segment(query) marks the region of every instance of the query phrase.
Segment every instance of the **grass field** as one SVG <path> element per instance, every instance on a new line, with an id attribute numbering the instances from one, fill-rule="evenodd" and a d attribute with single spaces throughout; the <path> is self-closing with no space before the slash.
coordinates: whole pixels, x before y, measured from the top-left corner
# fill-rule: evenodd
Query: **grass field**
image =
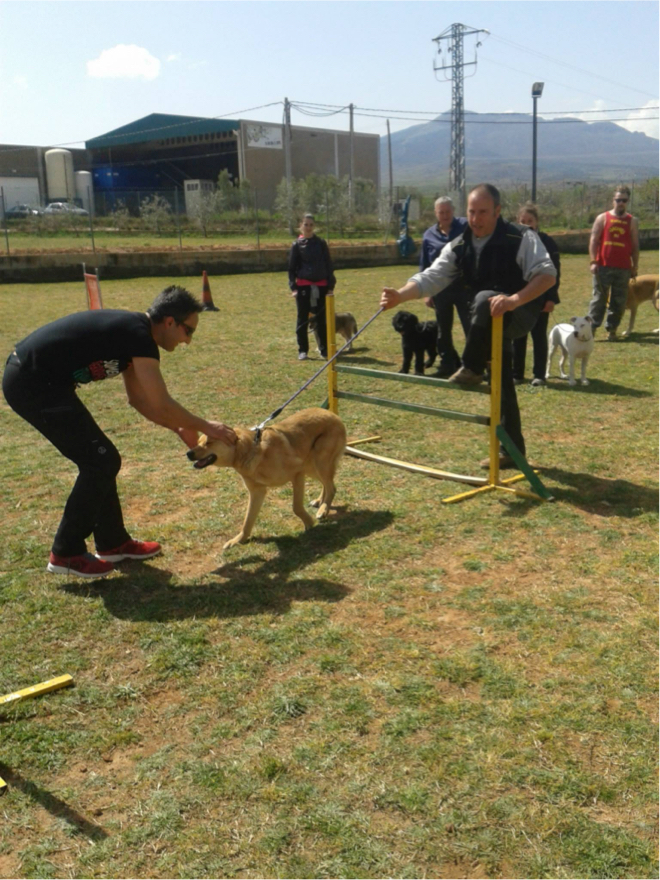
<path id="1" fill-rule="evenodd" d="M 162 541 L 165 553 L 151 562 L 127 564 L 103 582 L 81 582 L 45 573 L 47 554 L 75 470 L 0 400 L 3 541 L 0 547 L 0 695 L 69 672 L 76 686 L 0 711 L 0 774 L 9 784 L 0 802 L 0 877 L 375 877 L 642 878 L 657 876 L 657 669 L 658 401 L 657 314 L 647 302 L 638 312 L 637 331 L 628 342 L 608 343 L 598 335 L 585 389 L 554 378 L 546 388 L 518 388 L 528 454 L 557 500 L 546 504 L 492 492 L 453 506 L 440 503 L 460 487 L 346 457 L 339 474 L 336 508 L 327 522 L 304 534 L 291 510 L 290 488 L 269 494 L 250 543 L 222 554 L 222 544 L 238 530 L 247 498 L 239 477 L 229 470 L 193 470 L 176 436 L 141 419 L 126 403 L 121 379 L 79 392 L 124 456 L 120 485 L 127 522 L 134 536 Z M 294 337 L 295 311 L 283 274 L 210 278 L 218 313 L 203 313 L 193 345 L 162 356 L 163 372 L 172 395 L 195 412 L 232 424 L 255 425 L 282 403 L 321 365 L 315 358 L 299 364 Z M 382 435 L 373 452 L 475 475 L 488 448 L 485 428 L 339 401 L 350 438 Z M 86 306 L 82 283 L 0 287 L 0 350 L 9 353 L 17 340 L 41 324 Z M 337 310 L 352 310 L 361 326 L 376 311 L 381 285 L 400 285 L 409 274 L 405 267 L 338 272 Z M 340 388 L 487 414 L 488 396 L 340 376 Z M 399 338 L 385 314 L 370 326 L 345 361 L 392 371 L 400 367 Z M 558 322 L 586 312 L 591 286 L 584 256 L 563 258 Z M 153 279 L 102 283 L 105 306 L 144 310 L 164 283 Z M 323 376 L 289 408 L 319 405 L 327 395 Z M 658 253 L 643 252 L 640 272 L 656 272 Z M 201 294 L 201 278 L 182 281 Z"/>

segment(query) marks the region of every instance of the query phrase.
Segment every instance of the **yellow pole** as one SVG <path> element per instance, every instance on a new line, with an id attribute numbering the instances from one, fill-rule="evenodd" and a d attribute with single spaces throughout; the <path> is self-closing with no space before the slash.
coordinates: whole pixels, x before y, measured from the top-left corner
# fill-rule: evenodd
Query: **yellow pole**
<path id="1" fill-rule="evenodd" d="M 503 319 L 501 316 L 492 320 L 491 351 L 491 384 L 490 407 L 489 446 L 489 483 L 495 486 L 499 481 L 499 442 L 496 434 L 496 430 L 501 418 L 501 386 L 502 364 L 503 328 Z"/>
<path id="2" fill-rule="evenodd" d="M 20 701 L 26 698 L 37 696 L 65 687 L 73 685 L 73 678 L 67 674 L 23 689 L 0 697 L 0 705 L 5 705 Z"/>
<path id="3" fill-rule="evenodd" d="M 326 308 L 327 353 L 329 360 L 336 354 L 335 308 L 334 303 L 334 293 L 328 293 L 325 298 Z M 333 361 L 328 370 L 328 410 L 338 415 L 337 380 L 337 373 L 335 369 L 335 362 Z"/>

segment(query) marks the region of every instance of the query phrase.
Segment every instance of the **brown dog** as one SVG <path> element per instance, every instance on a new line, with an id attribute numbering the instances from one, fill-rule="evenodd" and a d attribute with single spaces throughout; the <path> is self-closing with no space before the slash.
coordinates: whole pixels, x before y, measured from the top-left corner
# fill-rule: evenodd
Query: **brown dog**
<path id="1" fill-rule="evenodd" d="M 340 334 L 347 343 L 358 331 L 356 320 L 350 312 L 345 313 L 339 313 L 335 314 L 335 327 L 336 333 Z M 317 351 L 321 352 L 321 341 L 319 337 L 317 320 L 315 315 L 310 314 L 308 328 L 313 331 L 317 344 Z M 352 352 L 352 343 L 346 348 L 346 352 Z"/>
<path id="2" fill-rule="evenodd" d="M 659 307 L 658 301 L 659 279 L 659 275 L 642 275 L 630 280 L 627 295 L 626 309 L 630 311 L 630 319 L 628 329 L 621 335 L 625 337 L 631 334 L 633 330 L 638 307 L 642 302 L 649 301 L 653 302 L 657 311 Z"/>
<path id="3" fill-rule="evenodd" d="M 319 408 L 309 408 L 301 411 L 274 425 L 265 427 L 260 435 L 253 429 L 236 428 L 237 443 L 231 447 L 219 441 L 208 440 L 203 434 L 198 445 L 186 454 L 198 469 L 213 465 L 220 467 L 232 467 L 240 474 L 249 493 L 248 507 L 241 531 L 224 545 L 224 549 L 247 542 L 269 487 L 293 483 L 293 511 L 303 522 L 306 530 L 315 522 L 305 509 L 304 500 L 305 476 L 319 479 L 323 487 L 321 494 L 311 505 L 318 508 L 316 518 L 320 520 L 327 516 L 336 491 L 334 480 L 336 470 L 346 445 L 346 432 L 342 420 L 330 411 Z"/>

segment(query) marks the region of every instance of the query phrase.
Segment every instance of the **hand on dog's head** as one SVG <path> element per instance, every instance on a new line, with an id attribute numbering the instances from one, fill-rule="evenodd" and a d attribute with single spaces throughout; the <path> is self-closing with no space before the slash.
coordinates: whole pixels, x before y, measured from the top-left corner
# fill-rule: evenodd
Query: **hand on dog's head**
<path id="1" fill-rule="evenodd" d="M 416 327 L 419 322 L 417 316 L 412 313 L 405 311 L 398 311 L 392 319 L 392 325 L 396 332 L 400 333 L 404 333 Z"/>

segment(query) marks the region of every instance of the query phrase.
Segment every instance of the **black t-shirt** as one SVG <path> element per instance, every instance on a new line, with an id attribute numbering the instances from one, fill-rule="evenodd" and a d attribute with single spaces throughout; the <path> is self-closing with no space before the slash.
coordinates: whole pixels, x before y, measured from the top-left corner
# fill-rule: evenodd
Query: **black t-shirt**
<path id="1" fill-rule="evenodd" d="M 16 345 L 16 351 L 23 368 L 35 375 L 54 384 L 78 385 L 113 377 L 124 371 L 135 357 L 149 357 L 160 361 L 159 350 L 152 336 L 149 317 L 144 313 L 121 310 L 99 309 L 72 314 L 41 327 Z"/>

